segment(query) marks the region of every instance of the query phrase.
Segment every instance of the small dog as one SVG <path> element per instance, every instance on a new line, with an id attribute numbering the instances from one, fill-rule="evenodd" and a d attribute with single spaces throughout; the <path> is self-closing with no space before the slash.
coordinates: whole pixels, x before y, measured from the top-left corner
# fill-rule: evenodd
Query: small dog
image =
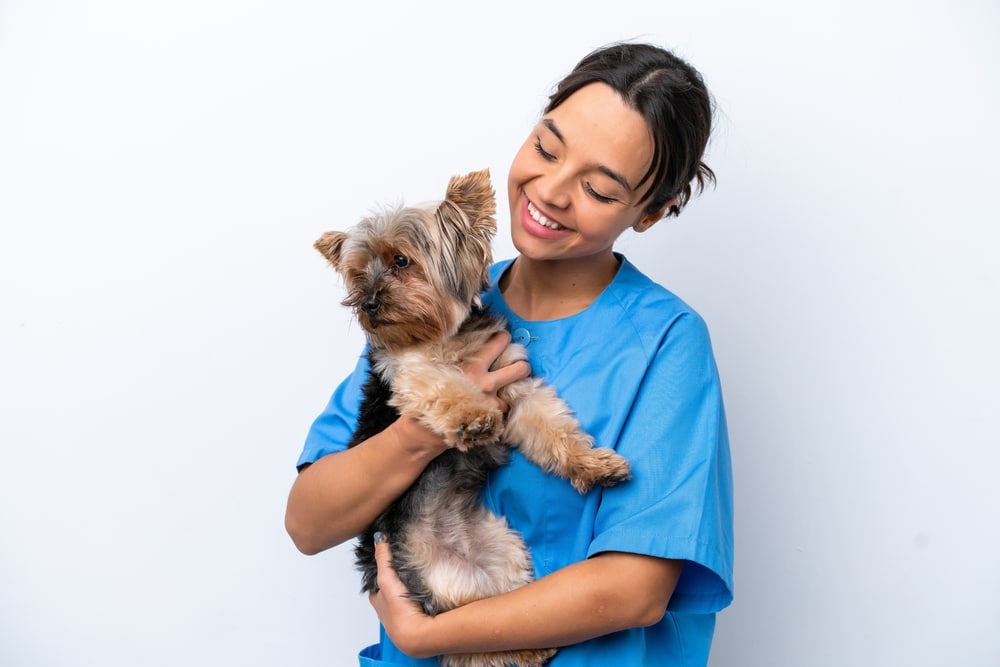
<path id="1" fill-rule="evenodd" d="M 495 197 L 487 169 L 450 179 L 445 200 L 373 214 L 346 232 L 326 232 L 314 244 L 344 279 L 348 293 L 342 304 L 351 307 L 368 338 L 371 373 L 364 389 L 358 428 L 348 446 L 354 446 L 381 431 L 401 415 L 411 416 L 444 439 L 449 449 L 433 461 L 406 492 L 390 506 L 358 540 L 355 559 L 363 575 L 363 592 L 377 590 L 373 535 L 377 530 L 391 537 L 394 568 L 425 612 L 432 615 L 525 585 L 534 578 L 530 556 L 520 535 L 481 505 L 479 495 L 489 471 L 507 461 L 510 447 L 517 447 L 534 463 L 569 480 L 578 491 L 586 492 L 596 484 L 613 485 L 630 478 L 629 462 L 609 448 L 595 448 L 592 438 L 582 431 L 569 407 L 535 376 L 507 385 L 498 395 L 510 407 L 506 418 L 461 371 L 462 364 L 495 333 L 505 329 L 505 320 L 483 308 L 479 294 L 488 286 L 495 226 Z M 440 659 L 445 667 L 541 667 L 557 652 L 553 648 L 445 656 Z M 524 346 L 511 344 L 493 366 L 502 367 L 528 357 Z"/>

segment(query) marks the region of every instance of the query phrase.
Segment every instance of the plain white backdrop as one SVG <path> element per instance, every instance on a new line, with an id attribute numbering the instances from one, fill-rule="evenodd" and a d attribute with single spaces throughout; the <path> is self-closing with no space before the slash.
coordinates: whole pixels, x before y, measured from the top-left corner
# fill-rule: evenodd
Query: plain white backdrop
<path id="1" fill-rule="evenodd" d="M 695 306 L 709 322 L 726 393 L 737 487 L 737 601 L 720 616 L 712 667 L 989 666 L 1000 664 L 1000 435 L 1000 297 L 997 115 L 1000 111 L 1000 11 L 993 2 L 648 2 L 361 3 L 183 0 L 171 2 L 0 0 L 0 664 L 7 667 L 346 666 L 377 631 L 346 545 L 315 557 L 298 555 L 283 530 L 284 503 L 305 432 L 359 352 L 360 332 L 339 304 L 343 287 L 310 244 L 323 230 L 350 226 L 375 204 L 437 198 L 451 174 L 489 167 L 500 187 L 498 257 L 511 255 L 504 190 L 507 167 L 555 82 L 588 50 L 619 39 L 645 39 L 673 48 L 702 70 L 718 102 L 718 127 L 708 157 L 720 181 L 676 219 L 618 244 L 632 261 Z"/>

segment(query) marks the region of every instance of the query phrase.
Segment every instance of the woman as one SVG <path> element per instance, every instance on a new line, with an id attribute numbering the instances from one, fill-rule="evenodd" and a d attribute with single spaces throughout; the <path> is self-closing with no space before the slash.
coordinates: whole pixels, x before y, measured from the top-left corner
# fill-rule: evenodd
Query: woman
<path id="1" fill-rule="evenodd" d="M 428 618 L 405 595 L 405 589 L 391 568 L 391 542 L 377 545 L 380 591 L 370 597 L 384 629 L 380 643 L 361 652 L 362 665 L 436 664 L 436 655 L 562 646 L 550 667 L 593 665 L 706 665 L 716 616 L 732 599 L 732 498 L 728 439 L 718 376 L 705 323 L 692 309 L 612 250 L 614 242 L 625 231 L 645 232 L 663 217 L 678 214 L 693 193 L 715 177 L 701 160 L 711 131 L 711 100 L 699 73 L 672 53 L 648 44 L 616 44 L 588 54 L 557 87 L 542 117 L 512 161 L 508 181 L 512 238 L 519 255 L 494 266 L 484 301 L 509 319 L 514 338 L 528 345 L 531 362 L 488 371 L 511 338 L 498 335 L 465 371 L 497 405 L 496 389 L 533 371 L 558 390 L 599 445 L 612 447 L 630 461 L 634 477 L 628 483 L 583 494 L 525 461 L 515 450 L 511 462 L 492 474 L 483 495 L 484 503 L 526 538 L 538 579 L 520 589 Z M 441 439 L 406 417 L 357 447 L 344 449 L 352 431 L 367 366 L 362 359 L 355 373 L 344 381 L 310 431 L 289 499 L 286 524 L 295 543 L 304 553 L 315 553 L 355 537 L 444 450 Z"/>

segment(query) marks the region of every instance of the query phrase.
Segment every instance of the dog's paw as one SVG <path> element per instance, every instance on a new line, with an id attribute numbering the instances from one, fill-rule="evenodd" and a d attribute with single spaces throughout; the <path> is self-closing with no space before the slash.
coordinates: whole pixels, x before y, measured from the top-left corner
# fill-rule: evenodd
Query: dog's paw
<path id="1" fill-rule="evenodd" d="M 465 451 L 472 447 L 497 442 L 502 432 L 503 414 L 498 410 L 491 409 L 480 412 L 472 412 L 456 415 L 453 426 L 445 436 L 446 443 L 451 447 Z"/>
<path id="2" fill-rule="evenodd" d="M 581 466 L 575 471 L 570 480 L 572 484 L 579 492 L 584 493 L 588 491 L 596 485 L 609 487 L 630 479 L 631 475 L 630 463 L 625 458 L 608 448 L 599 447 L 593 449 L 585 456 Z"/>

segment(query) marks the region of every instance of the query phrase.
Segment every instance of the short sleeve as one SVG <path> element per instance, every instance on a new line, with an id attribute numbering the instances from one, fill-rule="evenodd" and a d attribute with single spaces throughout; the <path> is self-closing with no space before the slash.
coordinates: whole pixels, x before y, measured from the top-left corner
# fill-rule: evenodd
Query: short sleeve
<path id="1" fill-rule="evenodd" d="M 297 468 L 313 462 L 328 454 L 346 449 L 357 425 L 358 415 L 363 393 L 363 388 L 368 376 L 369 365 L 366 353 L 361 355 L 353 372 L 337 387 L 324 411 L 315 419 L 308 432 L 303 450 L 297 462 Z"/>
<path id="2" fill-rule="evenodd" d="M 661 336 L 615 448 L 632 463 L 632 481 L 603 491 L 588 556 L 607 551 L 624 551 L 686 561 L 668 610 L 695 613 L 709 613 L 721 610 L 731 602 L 733 574 L 732 477 L 727 428 L 719 379 L 707 329 L 702 319 L 693 312 L 680 313 Z"/>

